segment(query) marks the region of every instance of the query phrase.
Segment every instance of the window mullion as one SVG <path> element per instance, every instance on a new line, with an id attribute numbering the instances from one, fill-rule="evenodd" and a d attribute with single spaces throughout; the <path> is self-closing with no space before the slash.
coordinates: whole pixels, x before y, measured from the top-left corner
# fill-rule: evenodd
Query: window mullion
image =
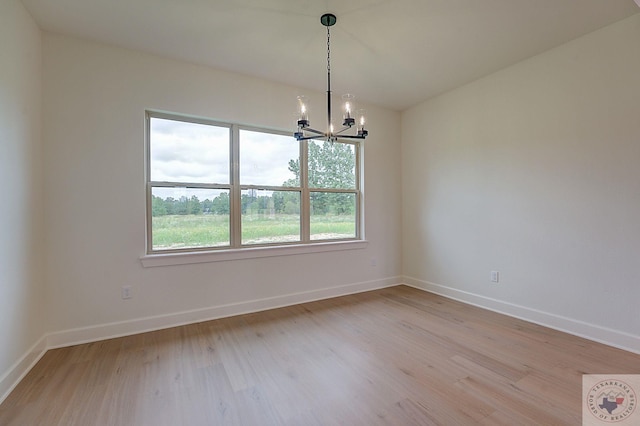
<path id="1" fill-rule="evenodd" d="M 231 247 L 240 247 L 241 243 L 241 190 L 240 186 L 239 153 L 239 126 L 234 124 L 231 128 L 231 184 L 230 233 L 231 231 L 230 239 Z"/>
<path id="2" fill-rule="evenodd" d="M 300 174 L 301 198 L 300 203 L 301 235 L 301 242 L 310 242 L 310 194 L 308 180 L 308 141 L 301 141 L 300 151 Z"/>

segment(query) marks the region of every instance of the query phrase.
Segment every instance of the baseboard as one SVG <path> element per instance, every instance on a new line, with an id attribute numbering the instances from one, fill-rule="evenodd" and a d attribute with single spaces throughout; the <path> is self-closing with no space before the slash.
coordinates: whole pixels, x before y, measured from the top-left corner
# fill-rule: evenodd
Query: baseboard
<path id="1" fill-rule="evenodd" d="M 46 345 L 46 336 L 42 336 L 25 354 L 22 358 L 17 361 L 14 365 L 10 367 L 4 375 L 0 379 L 0 405 L 17 385 L 36 364 L 48 349 Z"/>
<path id="2" fill-rule="evenodd" d="M 640 354 L 640 337 L 611 329 L 483 296 L 405 276 L 332 287 L 307 292 L 303 292 L 170 314 L 67 330 L 51 333 L 40 338 L 0 379 L 0 403 L 2 403 L 14 388 L 49 349 L 103 340 L 194 323 L 282 307 L 379 289 L 403 284 L 455 300 L 541 325 L 621 349 Z"/>
<path id="3" fill-rule="evenodd" d="M 403 281 L 406 285 L 446 297 L 455 300 L 537 324 L 621 349 L 635 353 L 640 354 L 640 336 L 634 335 L 578 320 L 530 308 L 453 288 L 405 276 Z"/>
<path id="4" fill-rule="evenodd" d="M 200 322 L 283 307 L 308 302 L 374 290 L 397 285 L 401 283 L 401 276 L 378 280 L 351 284 L 261 299 L 211 307 L 163 315 L 66 330 L 50 333 L 47 337 L 47 348 L 51 349 L 147 332 Z"/>
<path id="5" fill-rule="evenodd" d="M 170 314 L 67 330 L 50 333 L 40 338 L 27 353 L 8 370 L 0 379 L 0 404 L 48 350 L 56 348 L 103 340 L 205 321 L 266 310 L 379 289 L 399 285 L 401 281 L 401 276 L 384 279 L 357 283 L 273 297 Z"/>

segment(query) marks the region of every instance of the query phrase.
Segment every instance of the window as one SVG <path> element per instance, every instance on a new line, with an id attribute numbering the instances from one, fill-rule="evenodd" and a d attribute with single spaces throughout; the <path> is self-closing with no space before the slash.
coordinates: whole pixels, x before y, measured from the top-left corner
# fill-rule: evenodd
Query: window
<path id="1" fill-rule="evenodd" d="M 147 112 L 147 253 L 183 252 L 360 239 L 360 203 L 359 145 L 318 141 L 297 141 L 292 135 L 274 131 L 156 112 Z"/>

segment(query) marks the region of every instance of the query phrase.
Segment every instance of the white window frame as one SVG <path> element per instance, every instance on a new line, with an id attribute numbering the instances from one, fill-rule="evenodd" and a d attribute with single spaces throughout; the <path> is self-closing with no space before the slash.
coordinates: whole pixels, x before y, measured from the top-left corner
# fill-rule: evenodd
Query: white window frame
<path id="1" fill-rule="evenodd" d="M 248 258 L 364 248 L 367 244 L 364 238 L 364 222 L 362 180 L 362 147 L 359 141 L 347 142 L 354 146 L 356 175 L 355 180 L 355 189 L 309 188 L 307 180 L 308 170 L 308 141 L 300 141 L 300 182 L 298 187 L 247 185 L 240 185 L 240 163 L 239 159 L 240 139 L 240 130 L 244 130 L 290 136 L 290 132 L 214 120 L 161 111 L 147 110 L 145 114 L 145 182 L 146 204 L 146 254 L 140 258 L 144 266 L 158 266 L 230 260 Z M 230 129 L 230 179 L 228 184 L 215 184 L 163 182 L 151 182 L 151 134 L 150 127 L 152 118 L 156 118 L 208 125 Z M 195 188 L 228 189 L 230 200 L 230 246 L 174 249 L 153 250 L 152 231 L 152 191 L 154 187 Z M 241 244 L 241 192 L 248 189 L 275 191 L 291 191 L 300 193 L 300 241 L 262 244 Z M 356 199 L 355 224 L 355 238 L 312 240 L 310 236 L 310 196 L 312 192 L 354 193 Z"/>

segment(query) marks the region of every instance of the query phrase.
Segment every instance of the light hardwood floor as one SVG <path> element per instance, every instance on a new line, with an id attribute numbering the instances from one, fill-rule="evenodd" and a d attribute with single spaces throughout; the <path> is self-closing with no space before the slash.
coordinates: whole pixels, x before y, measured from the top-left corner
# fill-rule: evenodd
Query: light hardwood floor
<path id="1" fill-rule="evenodd" d="M 190 425 L 491 425 L 581 425 L 581 374 L 640 374 L 640 356 L 407 287 L 401 286 L 382 290 L 49 351 L 0 406 L 0 425 Z"/>

